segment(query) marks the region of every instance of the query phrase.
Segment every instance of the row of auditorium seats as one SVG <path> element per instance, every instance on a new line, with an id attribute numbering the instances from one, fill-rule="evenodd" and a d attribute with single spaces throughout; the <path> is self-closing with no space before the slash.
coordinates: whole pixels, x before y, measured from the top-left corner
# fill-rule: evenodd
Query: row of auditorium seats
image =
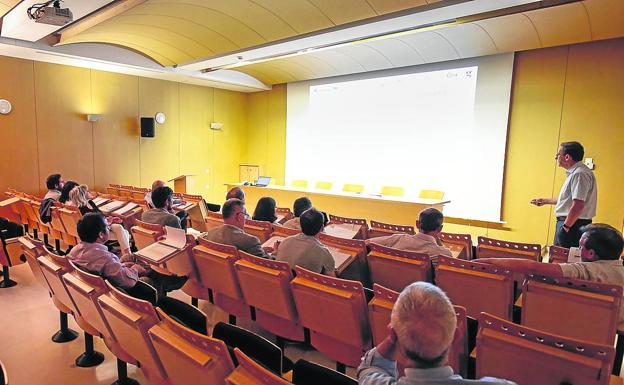
<path id="1" fill-rule="evenodd" d="M 49 292 L 55 306 L 65 314 L 71 314 L 85 333 L 85 352 L 75 360 L 78 366 L 94 366 L 103 361 L 103 355 L 93 350 L 93 336 L 101 337 L 107 347 L 118 359 L 119 383 L 128 384 L 136 383 L 127 377 L 126 363 L 139 365 L 148 380 L 155 385 L 185 385 L 196 382 L 199 377 L 204 383 L 259 384 L 292 384 L 281 377 L 283 355 L 281 349 L 258 336 L 230 325 L 218 323 L 210 338 L 185 327 L 148 302 L 131 297 L 104 281 L 101 277 L 81 271 L 63 257 L 47 251 L 41 242 L 23 237 L 19 241 L 34 275 L 39 283 Z M 331 370 L 300 359 L 294 366 L 292 375 L 295 384 L 304 385 L 310 384 L 310 379 L 331 378 L 335 384 L 356 385 L 355 381 Z M 67 328 L 64 333 L 72 333 Z"/>

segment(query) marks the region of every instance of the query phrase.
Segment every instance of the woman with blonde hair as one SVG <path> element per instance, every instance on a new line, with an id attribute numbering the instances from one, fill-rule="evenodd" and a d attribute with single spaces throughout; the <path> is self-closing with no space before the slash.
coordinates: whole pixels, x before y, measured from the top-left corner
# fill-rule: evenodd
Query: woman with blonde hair
<path id="1" fill-rule="evenodd" d="M 105 216 L 111 233 L 110 240 L 117 240 L 120 245 L 122 257 L 127 256 L 131 254 L 130 247 L 130 234 L 122 225 L 123 222 L 121 218 L 113 216 Z M 69 196 L 71 203 L 79 209 L 82 215 L 92 212 L 101 212 L 91 199 L 91 195 L 89 192 L 88 186 L 83 184 L 75 187 L 69 192 Z"/>

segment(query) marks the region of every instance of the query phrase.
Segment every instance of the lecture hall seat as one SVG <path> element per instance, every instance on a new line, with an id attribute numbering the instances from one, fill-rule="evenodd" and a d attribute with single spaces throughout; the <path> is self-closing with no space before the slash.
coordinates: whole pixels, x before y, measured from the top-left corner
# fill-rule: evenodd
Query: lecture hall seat
<path id="1" fill-rule="evenodd" d="M 415 231 L 414 227 L 409 225 L 398 225 L 392 224 L 371 220 L 370 223 L 370 227 L 368 231 L 368 238 L 372 238 L 391 235 L 396 234 L 405 234 L 414 235 Z"/>
<path id="2" fill-rule="evenodd" d="M 166 372 L 171 385 L 185 385 L 196 384 L 201 378 L 201 383 L 210 384 L 223 384 L 227 376 L 235 369 L 226 345 L 223 341 L 200 334 L 182 325 L 171 318 L 160 309 L 156 309 L 158 315 L 162 321 L 149 329 L 148 334 L 156 352 Z"/>
<path id="3" fill-rule="evenodd" d="M 295 267 L 296 277 L 291 282 L 294 299 L 301 323 L 305 327 L 310 329 L 311 337 L 310 342 L 313 347 L 326 356 L 336 361 L 338 371 L 345 373 L 345 365 L 356 367 L 360 364 L 362 355 L 372 347 L 366 299 L 363 287 L 361 282 L 335 278 L 318 274 L 297 266 Z"/>
<path id="4" fill-rule="evenodd" d="M 355 239 L 364 239 L 368 238 L 368 224 L 366 219 L 360 218 L 355 218 L 343 217 L 335 215 L 329 214 L 329 226 L 334 225 L 342 225 L 340 224 L 351 225 L 355 228 L 359 226 L 357 229 L 357 233 L 351 238 Z"/>
<path id="5" fill-rule="evenodd" d="M 292 385 L 292 383 L 273 373 L 246 355 L 238 349 L 234 349 L 235 355 L 238 362 L 238 365 L 234 371 L 226 378 L 226 384 L 231 385 Z"/>
<path id="6" fill-rule="evenodd" d="M 478 238 L 477 253 L 477 258 L 522 258 L 537 261 L 541 261 L 541 246 L 537 244 L 514 242 L 479 236 Z"/>
<path id="7" fill-rule="evenodd" d="M 137 219 L 134 219 L 134 226 L 130 230 L 136 246 L 139 250 L 144 248 L 158 241 L 160 237 L 164 236 L 165 234 L 164 226 L 158 224 L 154 224 L 141 221 Z"/>
<path id="8" fill-rule="evenodd" d="M 455 245 L 458 246 L 463 247 L 463 250 L 458 257 L 459 259 L 473 260 L 473 247 L 471 234 L 450 233 L 446 232 L 440 232 L 439 237 L 443 244 L 449 246 Z"/>
<path id="9" fill-rule="evenodd" d="M 244 229 L 245 233 L 253 235 L 259 238 L 260 242 L 263 243 L 267 241 L 270 238 L 272 231 L 271 223 L 266 221 L 259 221 L 248 219 L 245 222 Z"/>
<path id="10" fill-rule="evenodd" d="M 368 265 L 372 282 L 386 287 L 399 292 L 413 282 L 420 281 L 431 282 L 432 278 L 431 276 L 432 270 L 431 257 L 426 254 L 390 248 L 374 243 L 369 244 L 370 251 L 367 256 Z"/>
<path id="11" fill-rule="evenodd" d="M 566 384 L 600 385 L 621 384 L 623 380 L 610 375 L 615 349 L 610 345 L 593 344 L 585 341 L 564 337 L 539 330 L 515 324 L 483 312 L 479 318 L 479 328 L 476 347 L 477 358 L 476 363 L 476 377 L 488 376 L 506 379 L 521 384 L 555 385 Z"/>
<path id="12" fill-rule="evenodd" d="M 569 248 L 552 245 L 548 247 L 549 257 L 548 263 L 567 263 L 569 255 Z"/>
<path id="13" fill-rule="evenodd" d="M 280 237 L 284 237 L 284 238 L 302 233 L 302 231 L 300 230 L 285 227 L 281 225 L 273 223 L 271 226 L 272 226 L 272 232 L 271 237 L 279 236 Z"/>
<path id="14" fill-rule="evenodd" d="M 292 377 L 292 382 L 296 385 L 317 385 L 321 384 L 342 385 L 356 385 L 358 384 L 357 380 L 347 376 L 344 374 L 323 366 L 300 358 L 294 365 Z"/>
<path id="15" fill-rule="evenodd" d="M 402 197 L 405 195 L 405 191 L 403 187 L 397 186 L 383 186 L 380 191 L 380 195 L 384 196 L 395 197 Z"/>

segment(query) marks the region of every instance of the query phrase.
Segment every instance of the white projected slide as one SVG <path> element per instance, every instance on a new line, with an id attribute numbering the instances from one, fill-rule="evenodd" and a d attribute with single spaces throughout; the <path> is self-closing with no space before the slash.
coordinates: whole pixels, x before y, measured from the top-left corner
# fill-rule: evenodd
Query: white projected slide
<path id="1" fill-rule="evenodd" d="M 416 198 L 421 189 L 442 190 L 451 203 L 445 207 L 445 215 L 454 217 L 496 221 L 500 220 L 502 186 L 513 55 L 488 57 L 385 71 L 288 84 L 286 180 L 307 179 L 312 187 L 316 181 L 330 181 L 338 191 L 344 183 L 365 184 L 365 194 L 378 194 L 382 186 L 400 186 L 406 189 L 406 198 Z"/>

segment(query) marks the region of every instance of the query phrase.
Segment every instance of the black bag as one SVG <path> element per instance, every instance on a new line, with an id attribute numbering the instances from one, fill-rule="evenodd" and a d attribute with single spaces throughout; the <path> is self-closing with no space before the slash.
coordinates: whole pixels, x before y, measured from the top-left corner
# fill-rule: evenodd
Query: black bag
<path id="1" fill-rule="evenodd" d="M 51 210 L 54 205 L 55 201 L 54 199 L 50 198 L 45 198 L 41 203 L 39 210 L 39 215 L 43 223 L 47 223 L 51 222 Z"/>
<path id="2" fill-rule="evenodd" d="M 0 238 L 4 240 L 17 237 L 24 235 L 24 231 L 22 226 L 16 223 L 10 221 L 4 218 L 0 218 Z"/>

